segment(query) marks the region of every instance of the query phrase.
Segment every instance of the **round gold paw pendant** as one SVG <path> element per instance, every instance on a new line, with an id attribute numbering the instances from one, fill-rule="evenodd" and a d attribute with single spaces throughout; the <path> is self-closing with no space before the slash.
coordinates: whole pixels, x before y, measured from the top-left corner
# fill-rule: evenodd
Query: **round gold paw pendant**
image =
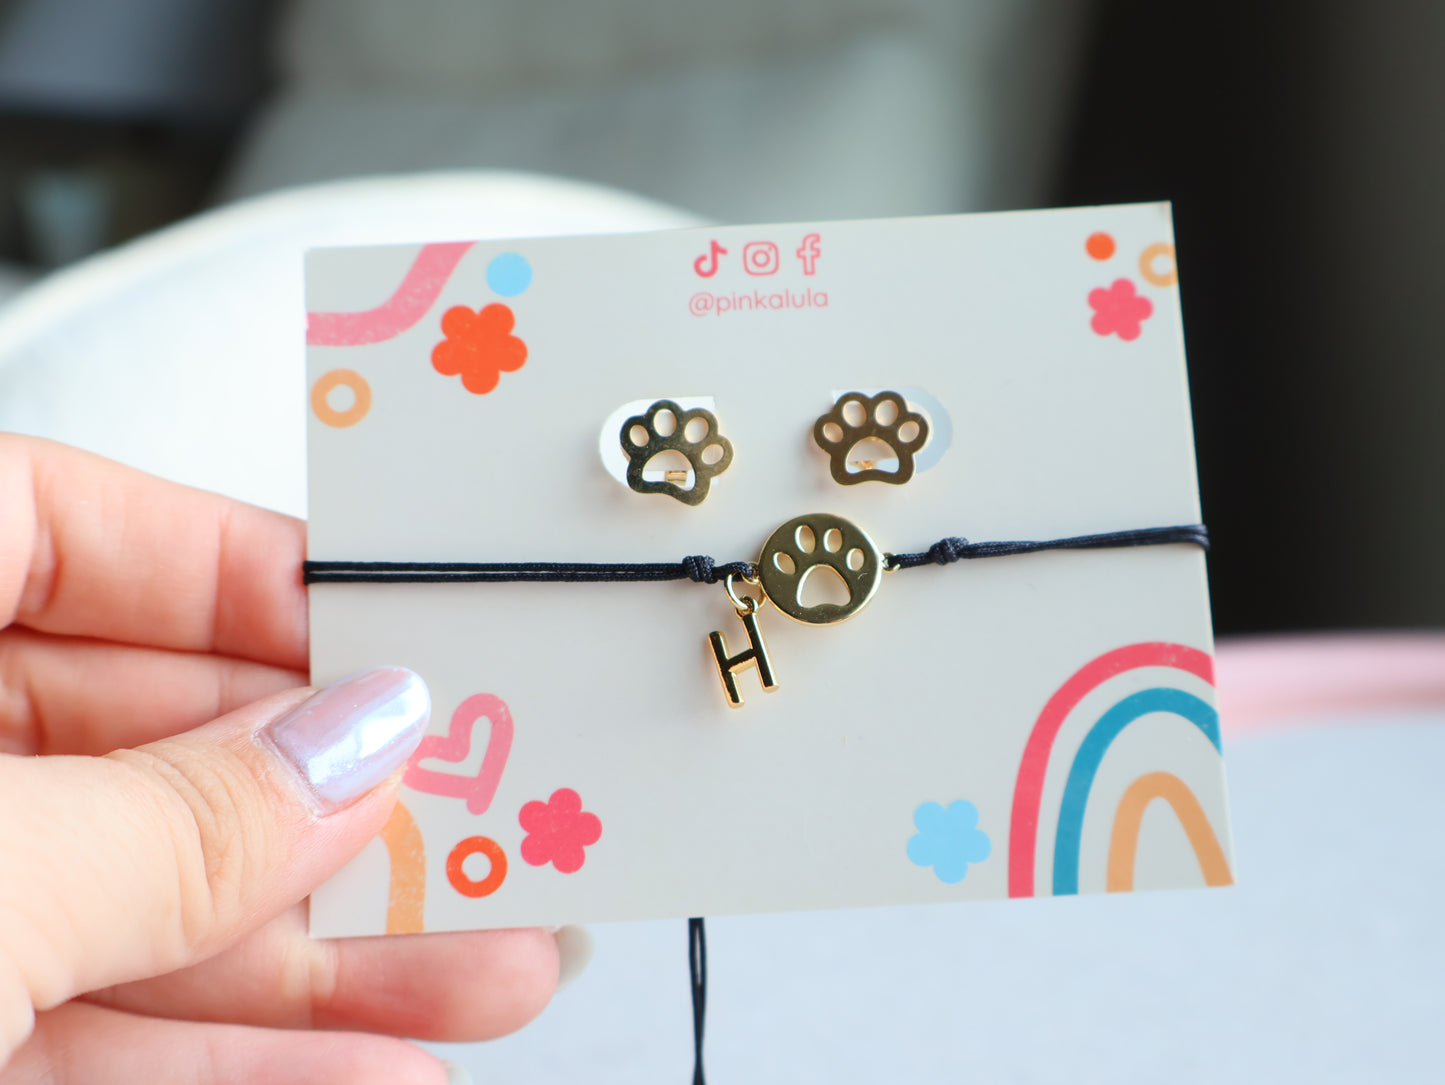
<path id="1" fill-rule="evenodd" d="M 869 535 L 849 520 L 828 513 L 813 513 L 792 519 L 775 530 L 767 540 L 756 566 L 762 587 L 769 601 L 788 617 L 807 624 L 822 625 L 845 620 L 862 610 L 875 595 L 884 571 L 884 557 Z M 828 575 L 828 568 L 838 575 L 850 594 L 847 603 L 819 603 L 807 607 L 801 602 L 805 581 L 812 575 Z"/>

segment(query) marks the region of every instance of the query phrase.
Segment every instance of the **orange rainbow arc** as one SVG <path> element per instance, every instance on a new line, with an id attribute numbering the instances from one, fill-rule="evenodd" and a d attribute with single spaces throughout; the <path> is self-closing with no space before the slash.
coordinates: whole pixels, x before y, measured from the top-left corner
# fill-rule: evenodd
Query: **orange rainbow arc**
<path id="1" fill-rule="evenodd" d="M 422 834 L 412 814 L 403 803 L 398 802 L 381 833 L 389 855 L 391 869 L 386 927 L 386 934 L 420 933 L 424 931 L 424 910 L 426 890 L 425 846 Z"/>
<path id="2" fill-rule="evenodd" d="M 1126 790 L 1117 808 L 1111 833 L 1107 871 L 1107 891 L 1126 892 L 1133 890 L 1137 848 L 1144 812 L 1154 799 L 1163 799 L 1170 805 L 1185 831 L 1201 868 L 1206 884 L 1213 887 L 1233 885 L 1233 880 L 1225 854 L 1196 796 L 1180 778 L 1169 772 L 1154 772 L 1139 777 Z"/>

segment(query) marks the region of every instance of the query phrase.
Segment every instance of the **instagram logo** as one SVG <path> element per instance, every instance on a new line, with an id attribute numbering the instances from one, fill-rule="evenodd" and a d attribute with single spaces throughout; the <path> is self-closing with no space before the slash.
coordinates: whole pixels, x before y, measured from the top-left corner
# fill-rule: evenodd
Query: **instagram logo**
<path id="1" fill-rule="evenodd" d="M 744 268 L 748 274 L 755 276 L 771 275 L 779 271 L 780 257 L 777 245 L 770 241 L 755 241 L 745 245 L 742 255 Z"/>

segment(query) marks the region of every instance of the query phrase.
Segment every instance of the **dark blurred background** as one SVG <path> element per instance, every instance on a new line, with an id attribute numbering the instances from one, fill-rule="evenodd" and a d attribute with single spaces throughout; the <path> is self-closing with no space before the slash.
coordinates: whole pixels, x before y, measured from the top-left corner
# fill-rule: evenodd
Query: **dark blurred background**
<path id="1" fill-rule="evenodd" d="M 1221 0 L 1202 6 L 1134 0 L 798 0 L 725 4 L 425 0 L 0 0 L 0 304 L 42 274 L 215 205 L 295 184 L 409 168 L 522 168 L 602 181 L 727 221 L 900 214 L 1173 199 L 1205 512 L 1216 541 L 1210 569 L 1219 632 L 1445 624 L 1441 481 L 1445 468 L 1445 340 L 1436 321 L 1445 229 L 1445 5 L 1426 0 Z"/>

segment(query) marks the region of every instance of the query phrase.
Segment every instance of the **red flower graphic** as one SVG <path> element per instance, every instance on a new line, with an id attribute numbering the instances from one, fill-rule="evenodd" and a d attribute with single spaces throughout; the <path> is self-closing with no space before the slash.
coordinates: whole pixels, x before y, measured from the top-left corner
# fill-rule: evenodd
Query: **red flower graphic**
<path id="1" fill-rule="evenodd" d="M 1131 280 L 1121 278 L 1116 280 L 1111 287 L 1093 289 L 1088 296 L 1088 303 L 1096 311 L 1091 320 L 1091 327 L 1099 335 L 1117 334 L 1122 340 L 1131 341 L 1139 337 L 1143 321 L 1152 315 L 1154 305 L 1147 299 L 1137 295 L 1136 288 Z"/>
<path id="2" fill-rule="evenodd" d="M 602 828 L 601 820 L 592 813 L 583 812 L 580 796 L 573 789 L 563 788 L 554 792 L 548 802 L 531 801 L 522 806 L 518 820 L 527 834 L 520 847 L 520 855 L 529 865 L 540 866 L 551 862 L 560 873 L 574 873 L 584 865 L 585 847 L 594 844 L 600 839 Z"/>
<path id="3" fill-rule="evenodd" d="M 441 326 L 446 338 L 433 349 L 432 362 L 435 369 L 445 376 L 461 375 L 464 388 L 475 394 L 486 394 L 497 386 L 501 371 L 511 372 L 520 368 L 527 359 L 527 347 L 522 339 L 510 334 L 514 325 L 514 315 L 507 305 L 492 303 L 475 312 L 463 305 L 450 308 L 442 317 Z"/>

